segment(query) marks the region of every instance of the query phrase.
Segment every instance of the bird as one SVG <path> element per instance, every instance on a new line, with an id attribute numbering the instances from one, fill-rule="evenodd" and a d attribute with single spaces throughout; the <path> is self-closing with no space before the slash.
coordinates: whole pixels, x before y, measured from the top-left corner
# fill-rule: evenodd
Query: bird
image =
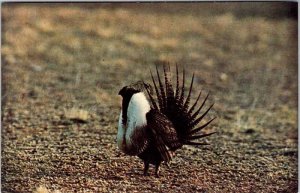
<path id="1" fill-rule="evenodd" d="M 143 160 L 144 166 L 143 174 L 147 177 L 150 164 L 155 166 L 155 176 L 159 178 L 159 170 L 162 162 L 169 163 L 174 155 L 176 150 L 180 149 L 184 145 L 209 145 L 205 142 L 199 142 L 195 140 L 210 136 L 217 132 L 203 133 L 202 130 L 208 126 L 216 117 L 214 117 L 198 127 L 198 125 L 213 107 L 213 103 L 201 114 L 199 114 L 203 108 L 210 94 L 208 93 L 199 107 L 198 103 L 202 93 L 202 89 L 199 93 L 197 98 L 191 106 L 190 101 L 194 80 L 194 73 L 192 76 L 191 82 L 187 96 L 185 98 L 185 71 L 183 67 L 182 83 L 180 86 L 178 65 L 176 63 L 176 86 L 174 89 L 172 85 L 170 63 L 163 63 L 163 81 L 156 64 L 156 72 L 157 78 L 155 79 L 151 70 L 150 73 L 153 86 L 142 80 L 123 87 L 118 93 L 122 98 L 122 105 L 118 123 L 117 140 L 117 145 L 120 150 L 127 155 L 132 156 L 137 156 Z"/>

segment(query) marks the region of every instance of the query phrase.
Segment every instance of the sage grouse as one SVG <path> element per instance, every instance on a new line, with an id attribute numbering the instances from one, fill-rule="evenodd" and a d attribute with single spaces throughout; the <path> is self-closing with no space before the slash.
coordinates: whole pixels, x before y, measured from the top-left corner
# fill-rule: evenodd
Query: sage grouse
<path id="1" fill-rule="evenodd" d="M 185 73 L 183 68 L 182 86 L 179 85 L 178 68 L 176 64 L 176 89 L 174 90 L 171 82 L 169 65 L 163 65 L 164 80 L 164 84 L 160 77 L 157 66 L 156 67 L 157 78 L 158 84 L 155 80 L 151 71 L 150 71 L 154 89 L 151 85 L 141 81 L 122 88 L 119 93 L 122 97 L 122 108 L 119 119 L 118 125 L 117 140 L 118 148 L 127 155 L 137 156 L 144 161 L 144 175 L 148 175 L 149 164 L 155 165 L 155 174 L 158 178 L 159 172 L 159 167 L 162 161 L 169 162 L 175 151 L 185 145 L 207 145 L 207 143 L 195 142 L 194 140 L 209 136 L 216 132 L 205 134 L 199 132 L 208 125 L 216 118 L 212 119 L 202 125 L 197 127 L 198 123 L 204 118 L 213 106 L 213 103 L 201 116 L 199 113 L 205 104 L 209 95 L 206 96 L 199 108 L 197 104 L 201 95 L 201 90 L 193 106 L 189 107 L 191 93 L 194 80 L 194 74 L 193 74 L 188 94 L 185 100 Z M 156 97 L 152 96 L 155 89 Z M 145 94 L 148 94 L 148 100 Z"/>

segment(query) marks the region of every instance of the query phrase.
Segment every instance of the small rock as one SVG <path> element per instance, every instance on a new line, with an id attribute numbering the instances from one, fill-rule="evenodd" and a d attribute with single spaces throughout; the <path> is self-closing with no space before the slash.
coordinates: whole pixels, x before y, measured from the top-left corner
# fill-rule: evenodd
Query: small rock
<path id="1" fill-rule="evenodd" d="M 220 80 L 225 81 L 227 81 L 228 77 L 228 75 L 224 73 L 221 73 L 220 76 Z"/>
<path id="2" fill-rule="evenodd" d="M 40 66 L 35 64 L 33 65 L 31 65 L 32 70 L 36 72 L 40 72 L 44 69 Z"/>
<path id="3" fill-rule="evenodd" d="M 89 114 L 88 111 L 80 109 L 72 108 L 72 109 L 65 111 L 65 117 L 68 119 L 75 121 L 83 122 L 87 122 L 88 118 L 89 118 Z"/>

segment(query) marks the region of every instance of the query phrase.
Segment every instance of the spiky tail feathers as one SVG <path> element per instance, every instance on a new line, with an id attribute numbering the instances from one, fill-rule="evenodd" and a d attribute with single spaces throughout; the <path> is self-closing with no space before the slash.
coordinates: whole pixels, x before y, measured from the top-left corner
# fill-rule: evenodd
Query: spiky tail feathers
<path id="1" fill-rule="evenodd" d="M 198 106 L 199 98 L 200 100 L 202 92 L 201 90 L 194 104 L 190 107 L 189 105 L 194 81 L 194 74 L 193 74 L 187 97 L 184 96 L 185 86 L 185 71 L 183 68 L 182 83 L 180 86 L 179 80 L 179 76 L 178 67 L 176 64 L 176 89 L 173 88 L 172 82 L 170 76 L 170 66 L 167 62 L 163 66 L 164 80 L 164 84 L 161 78 L 159 73 L 157 65 L 156 68 L 157 82 L 155 79 L 150 69 L 151 77 L 155 92 L 156 96 L 154 97 L 149 88 L 145 87 L 151 102 L 151 108 L 156 110 L 167 116 L 169 120 L 173 123 L 175 129 L 178 135 L 179 140 L 181 141 L 182 145 L 205 145 L 208 143 L 195 142 L 194 140 L 200 139 L 211 135 L 215 133 L 215 132 L 204 134 L 201 131 L 211 123 L 216 117 L 213 118 L 208 121 L 200 126 L 197 126 L 210 111 L 214 104 L 211 104 L 201 115 L 200 112 L 204 107 L 209 95 L 208 93 L 200 106 Z M 158 100 L 156 102 L 155 97 Z"/>

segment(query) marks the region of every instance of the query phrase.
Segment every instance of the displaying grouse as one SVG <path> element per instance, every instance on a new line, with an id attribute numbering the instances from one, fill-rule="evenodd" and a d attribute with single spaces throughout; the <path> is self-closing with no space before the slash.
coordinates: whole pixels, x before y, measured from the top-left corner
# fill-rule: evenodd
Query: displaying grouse
<path id="1" fill-rule="evenodd" d="M 178 68 L 176 64 L 176 87 L 174 91 L 170 76 L 170 65 L 163 65 L 164 83 L 162 82 L 157 66 L 156 68 L 157 80 L 156 82 L 150 70 L 153 86 L 142 81 L 123 87 L 118 93 L 123 97 L 122 104 L 122 108 L 119 119 L 117 137 L 118 148 L 127 155 L 137 156 L 144 161 L 144 175 L 148 175 L 149 164 L 155 165 L 155 173 L 158 178 L 159 172 L 159 168 L 162 161 L 166 162 L 170 161 L 175 151 L 185 145 L 206 145 L 207 143 L 193 141 L 208 136 L 216 132 L 205 134 L 200 131 L 210 124 L 215 118 L 212 119 L 200 126 L 197 126 L 210 110 L 213 106 L 213 104 L 208 107 L 203 114 L 199 114 L 206 102 L 209 94 L 207 94 L 201 105 L 197 107 L 198 102 L 201 96 L 202 90 L 193 105 L 189 106 L 194 79 L 194 74 L 193 74 L 187 97 L 185 99 L 185 73 L 183 68 L 182 86 L 179 82 Z M 155 91 L 155 97 L 153 89 Z"/>

